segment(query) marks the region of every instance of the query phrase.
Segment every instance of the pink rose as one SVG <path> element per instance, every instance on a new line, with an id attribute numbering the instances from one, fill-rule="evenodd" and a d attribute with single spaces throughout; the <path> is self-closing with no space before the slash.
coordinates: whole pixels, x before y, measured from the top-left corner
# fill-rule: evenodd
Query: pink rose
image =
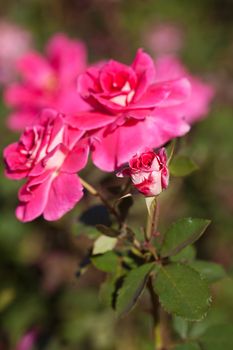
<path id="1" fill-rule="evenodd" d="M 27 182 L 22 187 L 19 192 L 19 197 L 20 203 L 16 211 L 17 218 L 23 222 L 30 221 L 43 214 L 44 218 L 48 220 L 57 220 L 73 207 L 81 198 L 83 194 L 83 188 L 76 173 L 86 165 L 89 149 L 87 140 L 82 138 L 83 132 L 71 126 L 66 122 L 66 118 L 62 115 L 53 110 L 44 110 L 40 116 L 41 124 L 27 128 L 21 137 L 18 143 L 12 144 L 5 148 L 4 153 L 4 158 L 6 166 L 6 174 L 9 178 L 18 179 L 27 178 Z"/>
<path id="2" fill-rule="evenodd" d="M 82 130 L 88 131 L 92 137 L 92 155 L 94 164 L 101 169 L 107 171 L 113 171 L 128 161 L 136 152 L 149 148 L 157 148 L 176 137 L 182 136 L 189 131 L 190 127 L 185 120 L 183 111 L 173 109 L 174 107 L 184 103 L 190 94 L 190 84 L 184 75 L 178 79 L 171 78 L 161 82 L 158 79 L 154 63 L 150 56 L 139 49 L 132 65 L 128 66 L 112 60 L 107 63 L 88 69 L 86 73 L 80 75 L 78 79 L 78 90 L 81 95 L 92 107 L 94 111 L 79 113 L 73 117 L 72 123 Z"/>
<path id="3" fill-rule="evenodd" d="M 6 104 L 14 109 L 8 120 L 8 126 L 14 130 L 21 130 L 28 126 L 38 123 L 38 116 L 42 108 L 54 108 L 65 114 L 74 114 L 80 111 L 87 110 L 89 107 L 76 92 L 76 81 L 77 77 L 86 67 L 86 49 L 83 43 L 79 41 L 69 39 L 64 34 L 57 34 L 50 39 L 47 45 L 45 52 L 45 57 L 35 51 L 31 51 L 24 55 L 17 63 L 17 69 L 21 77 L 21 82 L 13 83 L 6 89 L 4 97 Z"/>
<path id="4" fill-rule="evenodd" d="M 131 66 L 128 66 L 119 62 L 112 60 L 98 67 L 92 67 L 78 77 L 78 91 L 82 97 L 96 109 L 103 110 L 114 115 L 120 112 L 133 111 L 144 109 L 153 109 L 156 107 L 168 107 L 178 104 L 186 99 L 189 94 L 189 81 L 184 77 L 173 80 L 168 79 L 164 83 L 156 82 L 156 71 L 152 58 L 141 50 L 138 50 L 136 57 Z"/>
<path id="5" fill-rule="evenodd" d="M 157 154 L 153 151 L 146 151 L 142 153 L 137 154 L 130 159 L 129 163 L 129 167 L 124 169 L 116 175 L 120 177 L 128 176 L 131 177 L 133 184 L 138 190 L 140 192 L 146 196 L 156 196 L 160 194 L 162 190 L 168 188 L 169 177 L 169 173 L 167 165 L 167 160 L 166 153 L 164 148 L 161 148 Z"/>

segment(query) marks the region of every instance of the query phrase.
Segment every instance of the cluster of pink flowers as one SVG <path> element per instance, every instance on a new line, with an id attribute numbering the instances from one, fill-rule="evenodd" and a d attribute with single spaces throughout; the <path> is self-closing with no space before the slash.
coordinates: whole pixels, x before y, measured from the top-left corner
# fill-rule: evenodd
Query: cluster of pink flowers
<path id="1" fill-rule="evenodd" d="M 168 170 L 166 164 L 166 156 L 163 149 L 157 153 L 153 152 L 153 148 L 159 148 L 172 139 L 186 134 L 190 129 L 192 123 L 206 115 L 213 93 L 213 89 L 196 78 L 192 77 L 174 57 L 162 57 L 156 62 L 142 50 L 138 50 L 132 64 L 128 65 L 112 60 L 87 66 L 85 46 L 60 34 L 51 39 L 46 49 L 46 58 L 35 52 L 30 52 L 19 60 L 18 67 L 21 77 L 20 81 L 11 85 L 6 89 L 5 96 L 6 103 L 15 109 L 8 119 L 8 125 L 13 129 L 25 129 L 18 142 L 10 145 L 3 151 L 6 165 L 6 174 L 9 178 L 18 179 L 26 178 L 26 182 L 19 192 L 20 203 L 16 211 L 17 217 L 22 221 L 30 221 L 42 214 L 46 220 L 56 220 L 73 208 L 83 195 L 83 187 L 76 173 L 85 167 L 90 150 L 93 162 L 99 168 L 105 171 L 114 171 L 130 161 L 128 170 L 123 170 L 121 174 L 130 176 L 136 187 L 147 196 L 159 194 L 168 184 Z"/>

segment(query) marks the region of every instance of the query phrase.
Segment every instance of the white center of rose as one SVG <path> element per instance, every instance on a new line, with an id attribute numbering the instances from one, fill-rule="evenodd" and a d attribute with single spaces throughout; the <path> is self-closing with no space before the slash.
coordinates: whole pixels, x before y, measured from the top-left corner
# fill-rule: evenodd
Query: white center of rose
<path id="1" fill-rule="evenodd" d="M 135 91 L 131 89 L 131 87 L 128 81 L 124 85 L 121 90 L 124 93 L 109 99 L 114 103 L 124 107 L 130 103 L 135 93 Z M 113 82 L 113 86 L 115 86 L 114 84 Z"/>
<path id="2" fill-rule="evenodd" d="M 50 157 L 46 163 L 46 169 L 52 169 L 54 168 L 59 169 L 62 165 L 64 161 L 66 156 L 65 155 L 61 150 L 57 150 L 52 157 Z"/>

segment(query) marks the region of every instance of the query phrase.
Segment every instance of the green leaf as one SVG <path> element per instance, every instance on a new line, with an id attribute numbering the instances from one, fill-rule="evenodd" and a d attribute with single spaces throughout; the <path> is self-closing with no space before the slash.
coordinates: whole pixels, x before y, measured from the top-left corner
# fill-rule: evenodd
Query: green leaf
<path id="1" fill-rule="evenodd" d="M 123 316 L 133 309 L 142 293 L 146 284 L 148 276 L 152 269 L 156 265 L 153 263 L 148 263 L 141 266 L 130 271 L 126 276 L 123 282 L 123 284 L 118 294 L 116 302 L 116 311 L 119 316 Z"/>
<path id="2" fill-rule="evenodd" d="M 189 342 L 188 343 L 182 344 L 176 346 L 171 350 L 201 350 L 200 346 L 197 344 L 199 343 Z M 211 349 L 214 350 L 216 349 Z"/>
<path id="3" fill-rule="evenodd" d="M 165 235 L 164 241 L 162 245 L 161 252 L 160 252 L 162 257 L 167 257 L 173 255 L 175 255 L 188 245 L 192 244 L 198 239 L 199 239 L 206 229 L 210 223 L 210 220 L 200 219 L 185 218 L 179 220 L 171 225 Z"/>
<path id="4" fill-rule="evenodd" d="M 179 156 L 174 157 L 171 162 L 169 167 L 170 173 L 171 175 L 179 177 L 181 176 L 185 176 L 190 174 L 198 169 L 198 167 L 196 163 L 192 161 L 189 157 L 183 155 L 179 155 Z"/>
<path id="5" fill-rule="evenodd" d="M 189 323 L 188 321 L 180 317 L 176 316 L 174 316 L 173 319 L 173 325 L 174 329 L 177 333 L 182 339 L 186 339 L 188 337 Z"/>
<path id="6" fill-rule="evenodd" d="M 199 272 L 201 276 L 203 276 L 209 283 L 213 283 L 225 277 L 226 277 L 226 273 L 223 267 L 220 265 L 216 263 L 200 260 L 196 260 L 189 264 L 189 266 L 190 266 L 194 269 Z"/>
<path id="7" fill-rule="evenodd" d="M 101 301 L 106 305 L 109 307 L 112 307 L 113 302 L 113 298 L 116 288 L 116 277 L 111 275 L 108 275 L 107 279 L 103 282 L 100 288 L 99 296 Z"/>
<path id="8" fill-rule="evenodd" d="M 192 321 L 200 320 L 204 317 L 208 310 L 211 300 L 208 288 L 206 281 L 201 279 L 200 275 L 194 270 L 186 265 L 178 264 L 171 264 L 166 266 L 161 266 L 161 267 L 154 282 L 154 288 L 159 297 L 161 303 L 165 310 L 168 312 Z"/>
<path id="9" fill-rule="evenodd" d="M 97 224 L 96 227 L 97 230 L 103 234 L 110 237 L 116 237 L 120 235 L 120 232 L 117 230 L 113 228 L 106 226 L 102 224 Z"/>
<path id="10" fill-rule="evenodd" d="M 223 324 L 221 325 L 216 325 L 209 328 L 206 332 L 200 339 L 200 343 L 203 350 L 232 350 L 233 348 L 233 325 L 231 324 Z"/>
<path id="11" fill-rule="evenodd" d="M 114 273 L 116 270 L 118 262 L 118 258 L 116 254 L 114 252 L 110 251 L 102 255 L 97 255 L 93 257 L 91 257 L 91 260 L 94 266 L 98 269 L 102 271 L 111 273 L 112 272 Z"/>
<path id="12" fill-rule="evenodd" d="M 196 250 L 194 246 L 190 245 L 188 246 L 187 246 L 183 249 L 177 254 L 173 256 L 170 257 L 171 261 L 174 262 L 183 262 L 181 263 L 191 262 L 195 259 L 196 255 Z"/>
<path id="13" fill-rule="evenodd" d="M 117 242 L 117 239 L 115 238 L 109 237 L 102 235 L 101 236 L 97 238 L 97 239 L 94 243 L 93 251 L 92 253 L 93 255 L 102 254 L 108 251 L 111 251 L 115 246 Z"/>

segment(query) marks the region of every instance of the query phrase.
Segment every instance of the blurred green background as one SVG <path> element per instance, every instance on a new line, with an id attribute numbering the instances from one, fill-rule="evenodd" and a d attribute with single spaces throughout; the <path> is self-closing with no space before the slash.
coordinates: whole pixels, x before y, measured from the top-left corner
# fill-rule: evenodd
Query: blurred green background
<path id="1" fill-rule="evenodd" d="M 213 306 L 206 320 L 194 327 L 194 334 L 202 331 L 211 324 L 233 321 L 233 267 L 232 263 L 233 241 L 233 83 L 233 0 L 124 0 L 10 0 L 0 1 L 0 18 L 25 28 L 31 32 L 38 50 L 42 49 L 49 36 L 56 32 L 62 32 L 84 40 L 88 48 L 90 61 L 111 57 L 130 63 L 137 47 L 143 47 L 153 54 L 148 39 L 156 26 L 163 24 L 171 24 L 179 29 L 182 35 L 183 45 L 179 55 L 190 71 L 205 78 L 216 87 L 216 97 L 208 118 L 193 127 L 191 133 L 182 140 L 182 149 L 200 165 L 200 170 L 185 179 L 175 179 L 162 199 L 161 212 L 161 228 L 182 215 L 210 218 L 213 222 L 207 233 L 198 244 L 198 256 L 204 259 L 215 261 L 224 265 L 230 276 L 212 286 Z M 13 214 L 17 203 L 18 183 L 5 179 L 2 170 L 0 187 L 0 350 L 15 349 L 16 344 L 23 335 L 32 329 L 39 336 L 33 349 L 60 350 L 88 349 L 93 350 L 148 350 L 153 348 L 151 325 L 146 296 L 132 315 L 123 320 L 117 321 L 112 311 L 99 296 L 100 286 L 106 276 L 92 267 L 81 276 L 76 277 L 80 262 L 91 247 L 91 242 L 84 234 L 95 235 L 94 229 L 82 226 L 77 218 L 94 203 L 88 195 L 75 209 L 58 222 L 50 223 L 40 219 L 28 224 L 19 223 Z M 100 188 L 105 181 L 114 181 L 114 175 L 107 176 L 91 166 L 82 173 L 88 181 Z M 17 137 L 5 127 L 7 110 L 1 101 L 1 149 Z M 143 200 L 138 196 L 136 205 L 131 214 L 131 220 L 134 226 L 144 225 Z"/>

